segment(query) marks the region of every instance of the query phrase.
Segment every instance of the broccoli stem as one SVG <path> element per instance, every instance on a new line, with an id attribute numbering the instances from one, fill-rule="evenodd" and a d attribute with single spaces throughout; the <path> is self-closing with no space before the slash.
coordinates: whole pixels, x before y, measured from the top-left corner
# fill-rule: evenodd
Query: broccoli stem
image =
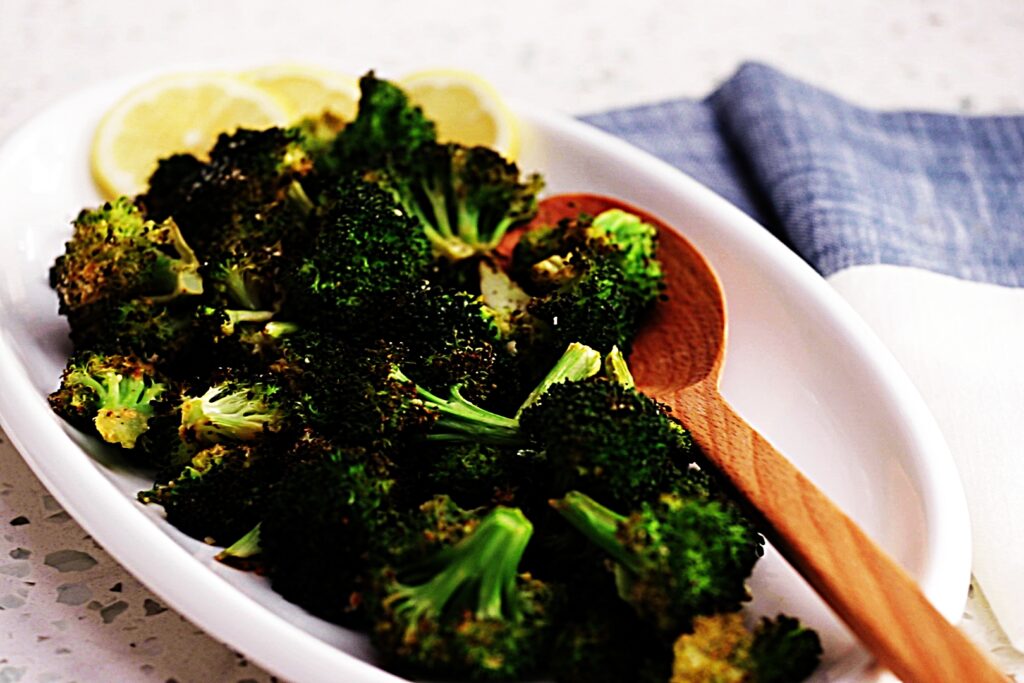
<path id="1" fill-rule="evenodd" d="M 392 368 L 392 377 L 400 381 L 412 383 L 415 387 L 418 395 L 429 408 L 438 412 L 439 416 L 433 432 L 427 435 L 427 440 L 446 441 L 473 441 L 484 444 L 505 445 L 521 445 L 525 440 L 520 432 L 518 420 L 502 416 L 479 407 L 462 397 L 460 387 L 456 386 L 450 390 L 450 397 L 445 399 L 417 385 L 397 368 Z"/>
<path id="2" fill-rule="evenodd" d="M 261 307 L 258 294 L 251 289 L 242 269 L 236 266 L 226 266 L 221 269 L 222 280 L 231 298 L 242 306 L 244 310 L 258 312 Z"/>
<path id="3" fill-rule="evenodd" d="M 289 200 L 302 209 L 304 213 L 308 215 L 315 209 L 315 205 L 308 195 L 299 181 L 293 180 L 290 184 L 287 191 L 287 196 Z"/>
<path id="4" fill-rule="evenodd" d="M 628 518 L 598 503 L 588 496 L 578 491 L 570 491 L 563 498 L 549 501 L 550 505 L 589 540 L 606 552 L 618 563 L 629 570 L 637 571 L 636 558 L 627 551 L 618 537 L 618 531 Z"/>
<path id="5" fill-rule="evenodd" d="M 443 237 L 451 239 L 455 237 L 456 235 L 452 228 L 448 210 L 448 205 L 444 188 L 437 182 L 430 184 L 423 182 L 421 186 L 425 195 L 430 203 L 435 219 L 434 223 L 437 227 L 438 231 Z"/>
<path id="6" fill-rule="evenodd" d="M 261 524 L 258 524 L 243 536 L 229 546 L 220 551 L 214 558 L 219 561 L 223 562 L 232 558 L 245 559 L 253 557 L 261 553 L 260 540 L 260 532 Z"/>
<path id="7" fill-rule="evenodd" d="M 203 282 L 198 270 L 200 262 L 192 248 L 187 244 L 179 228 L 173 219 L 169 218 L 160 225 L 160 229 L 166 229 L 171 237 L 171 243 L 178 255 L 178 258 L 166 257 L 161 264 L 163 271 L 159 277 L 160 288 L 168 290 L 168 294 L 148 297 L 154 302 L 163 303 L 170 301 L 181 295 L 199 295 L 203 293 Z"/>
<path id="8" fill-rule="evenodd" d="M 480 242 L 479 229 L 478 231 L 479 211 L 474 207 L 472 210 L 466 203 L 460 203 L 458 207 L 458 234 L 460 239 L 464 242 L 475 247 L 479 246 Z"/>
<path id="9" fill-rule="evenodd" d="M 613 346 L 611 350 L 606 356 L 604 362 L 604 372 L 609 378 L 627 388 L 635 388 L 635 382 L 624 357 L 618 346 Z"/>
<path id="10" fill-rule="evenodd" d="M 425 617 L 437 619 L 446 611 L 455 608 L 471 610 L 478 618 L 519 620 L 523 615 L 512 598 L 520 562 L 533 531 L 532 524 L 518 508 L 497 507 L 488 514 L 471 534 L 456 544 L 441 551 L 428 561 L 421 569 L 433 574 L 424 584 L 402 585 L 386 599 L 386 604 L 393 604 L 396 613 L 405 616 L 411 630 Z"/>

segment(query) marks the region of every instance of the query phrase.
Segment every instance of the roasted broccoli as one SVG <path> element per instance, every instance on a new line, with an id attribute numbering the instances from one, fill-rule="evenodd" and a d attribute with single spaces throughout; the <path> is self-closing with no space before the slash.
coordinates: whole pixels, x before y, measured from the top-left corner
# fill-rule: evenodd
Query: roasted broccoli
<path id="1" fill-rule="evenodd" d="M 550 387 L 540 399 L 526 408 L 519 418 L 522 431 L 539 447 L 546 451 L 546 477 L 555 489 L 579 488 L 612 504 L 630 507 L 655 499 L 660 493 L 671 491 L 677 483 L 685 480 L 684 474 L 697 457 L 688 433 L 679 423 L 671 419 L 663 406 L 634 389 L 606 377 L 596 375 L 579 381 L 560 383 Z"/>
<path id="2" fill-rule="evenodd" d="M 242 441 L 251 441 L 264 435 L 278 432 L 286 427 L 291 416 L 289 401 L 279 385 L 271 379 L 249 378 L 241 379 L 229 377 L 217 382 L 198 395 L 184 395 L 181 401 L 181 437 L 187 441 L 209 444 Z"/>
<path id="3" fill-rule="evenodd" d="M 621 597 L 632 605 L 641 617 L 649 621 L 664 633 L 673 634 L 685 629 L 696 615 L 738 610 L 749 597 L 745 582 L 763 551 L 763 539 L 736 507 L 721 500 L 701 497 L 687 498 L 665 493 L 654 504 L 644 503 L 637 511 L 627 515 L 619 514 L 580 492 L 573 491 L 551 503 L 571 524 L 610 556 L 614 563 L 618 589 Z"/>
<path id="4" fill-rule="evenodd" d="M 657 256 L 657 233 L 655 228 L 631 214 L 618 210 L 610 210 L 593 218 L 586 216 L 564 220 L 556 225 L 528 232 L 520 239 L 513 253 L 512 271 L 535 297 L 527 307 L 528 313 L 548 325 L 549 343 L 559 348 L 570 341 L 580 341 L 607 353 L 614 345 L 628 352 L 648 310 L 662 294 L 664 277 Z"/>
<path id="5" fill-rule="evenodd" d="M 351 622 L 358 617 L 365 585 L 365 567 L 370 552 L 383 531 L 391 527 L 396 513 L 390 492 L 394 483 L 385 456 L 359 448 L 340 448 L 316 436 L 299 444 L 294 457 L 295 462 L 272 490 L 264 505 L 260 534 L 261 558 L 275 590 L 318 616 L 333 620 Z"/>
<path id="6" fill-rule="evenodd" d="M 406 157 L 404 164 L 394 163 L 368 175 L 395 194 L 407 213 L 416 218 L 437 254 L 454 261 L 494 250 L 509 229 L 532 219 L 537 210 L 537 196 L 543 185 L 540 175 L 533 174 L 521 180 L 518 167 L 492 150 L 482 147 L 467 147 L 453 143 L 443 144 L 424 144 Z"/>
<path id="7" fill-rule="evenodd" d="M 149 427 L 148 423 L 154 412 L 153 404 L 168 388 L 166 382 L 160 378 L 154 366 L 133 355 L 107 354 L 79 350 L 70 358 L 62 376 L 60 388 L 49 396 L 49 402 L 56 413 L 81 429 L 94 430 L 106 441 L 129 449 L 134 448 L 137 440 Z"/>
<path id="8" fill-rule="evenodd" d="M 795 619 L 781 615 L 774 621 L 763 617 L 752 633 L 746 628 L 740 613 L 723 613 L 698 617 L 694 621 L 693 630 L 680 636 L 674 646 L 674 659 L 670 683 L 792 683 L 806 679 L 817 667 L 822 650 L 818 636 L 812 631 L 801 626 Z"/>
<path id="9" fill-rule="evenodd" d="M 469 534 L 410 567 L 380 569 L 373 619 L 373 638 L 385 655 L 400 667 L 417 673 L 465 676 L 476 679 L 506 679 L 533 674 L 545 660 L 547 642 L 553 626 L 552 611 L 553 594 L 550 587 L 520 572 L 520 561 L 534 529 L 519 509 L 497 507 L 484 516 Z"/>
<path id="10" fill-rule="evenodd" d="M 347 175 L 330 194 L 325 206 L 314 220 L 317 226 L 316 235 L 297 260 L 287 279 L 290 318 L 334 328 L 358 327 L 388 309 L 381 305 L 391 292 L 413 290 L 426 279 L 431 267 L 429 245 L 412 218 L 406 215 L 390 194 L 375 185 Z"/>
<path id="11" fill-rule="evenodd" d="M 261 521 L 266 499 L 273 487 L 290 467 L 289 453 L 276 443 L 245 444 L 214 444 L 198 451 L 175 478 L 158 483 L 151 489 L 137 494 L 141 503 L 163 505 L 168 520 L 186 534 L 213 544 L 224 545 L 233 542 Z"/>
<path id="12" fill-rule="evenodd" d="M 82 211 L 74 222 L 74 232 L 63 255 L 59 256 L 51 270 L 50 279 L 60 298 L 60 312 L 68 316 L 72 323 L 80 316 L 88 317 L 88 307 L 109 300 L 125 301 L 143 297 L 156 302 L 166 302 L 179 296 L 202 294 L 203 282 L 199 272 L 200 262 L 172 218 L 159 223 L 148 220 L 130 199 L 123 197 L 96 209 Z"/>
<path id="13" fill-rule="evenodd" d="M 50 276 L 75 349 L 50 404 L 71 423 L 125 449 L 134 463 L 156 472 L 153 486 L 137 495 L 143 503 L 162 506 L 169 522 L 186 534 L 223 548 L 219 562 L 266 575 L 274 589 L 313 614 L 369 633 L 390 670 L 413 677 L 491 679 L 553 676 L 567 683 L 722 681 L 773 683 L 798 680 L 812 671 L 821 650 L 815 635 L 784 616 L 746 631 L 739 616 L 763 541 L 669 408 L 636 388 L 626 358 L 646 315 L 665 292 L 656 226 L 625 210 L 573 214 L 552 225 L 537 225 L 536 214 L 602 202 L 537 201 L 544 181 L 492 150 L 439 140 L 435 125 L 397 86 L 370 73 L 361 78 L 358 116 L 346 122 L 328 112 L 288 128 L 225 132 L 206 155 L 179 154 L 160 160 L 145 193 L 81 212 Z"/>
<path id="14" fill-rule="evenodd" d="M 328 167 L 342 172 L 378 169 L 415 153 L 419 148 L 436 140 L 436 129 L 434 123 L 425 117 L 421 109 L 412 105 L 403 91 L 392 83 L 377 78 L 372 71 L 360 78 L 360 99 L 357 117 L 339 133 L 334 144 L 334 153 L 328 159 Z"/>

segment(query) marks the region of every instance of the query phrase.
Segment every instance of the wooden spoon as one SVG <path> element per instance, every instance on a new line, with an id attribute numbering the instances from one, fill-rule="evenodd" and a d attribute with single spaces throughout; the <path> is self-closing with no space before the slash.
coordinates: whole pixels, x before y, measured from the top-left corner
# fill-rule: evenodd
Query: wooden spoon
<path id="1" fill-rule="evenodd" d="M 562 218 L 619 208 L 638 215 L 659 228 L 660 257 L 666 273 L 668 301 L 660 304 L 636 340 L 630 363 L 639 389 L 670 406 L 711 462 L 725 475 L 761 522 L 764 534 L 850 628 L 878 661 L 906 682 L 923 683 L 1004 682 L 1008 680 L 970 641 L 937 612 L 906 572 L 879 548 L 858 526 L 730 407 L 718 391 L 725 354 L 726 316 L 723 293 L 718 277 L 699 251 L 669 226 L 647 213 L 618 200 L 589 194 L 558 195 L 543 201 L 533 225 L 552 225 Z"/>

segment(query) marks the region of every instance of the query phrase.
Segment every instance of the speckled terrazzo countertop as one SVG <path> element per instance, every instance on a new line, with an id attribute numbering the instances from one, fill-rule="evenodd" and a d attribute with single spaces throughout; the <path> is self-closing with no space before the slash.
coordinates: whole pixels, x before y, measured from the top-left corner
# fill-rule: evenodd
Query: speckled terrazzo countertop
<path id="1" fill-rule="evenodd" d="M 451 0 L 416 4 L 385 0 L 351 8 L 345 2 L 173 1 L 0 0 L 0 138 L 65 93 L 118 74 L 182 64 L 229 63 L 256 65 L 281 61 L 321 63 L 359 71 L 373 66 L 386 75 L 437 64 L 463 66 L 483 73 L 506 92 L 574 115 L 672 97 L 704 95 L 746 59 L 762 60 L 867 106 L 984 113 L 1024 112 L 1024 5 L 1018 0 L 865 0 L 779 3 L 762 0 L 635 0 L 629 3 L 575 0 L 462 3 Z M 269 681 L 273 677 L 203 633 L 164 605 L 90 539 L 40 484 L 0 432 L 0 683 L 78 681 Z M 973 594 L 961 626 L 1011 672 L 1024 678 L 1024 657 L 1006 647 L 979 594 Z"/>

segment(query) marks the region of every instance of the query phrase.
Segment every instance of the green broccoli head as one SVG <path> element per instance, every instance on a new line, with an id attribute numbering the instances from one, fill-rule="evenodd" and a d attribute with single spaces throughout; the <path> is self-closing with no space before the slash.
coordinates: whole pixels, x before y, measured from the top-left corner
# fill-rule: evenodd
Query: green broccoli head
<path id="1" fill-rule="evenodd" d="M 628 352 L 647 312 L 664 291 L 664 276 L 657 255 L 657 229 L 634 215 L 616 209 L 604 212 L 596 217 L 583 216 L 564 220 L 556 225 L 532 230 L 522 236 L 513 253 L 511 271 L 536 297 L 526 308 L 529 314 L 547 325 L 547 343 L 559 347 L 571 341 L 581 341 L 605 353 L 616 347 Z"/>
<path id="2" fill-rule="evenodd" d="M 504 351 L 498 343 L 498 331 L 488 310 L 476 296 L 424 282 L 412 288 L 391 291 L 378 298 L 379 307 L 370 317 L 360 320 L 360 324 L 344 332 L 349 340 L 369 346 L 384 340 L 392 347 L 404 370 L 423 387 L 436 392 L 445 392 L 451 385 L 460 384 L 465 395 L 475 400 L 484 399 L 494 391 L 494 369 Z"/>
<path id="3" fill-rule="evenodd" d="M 112 353 L 129 350 L 141 356 L 152 359 L 162 366 L 173 362 L 188 351 L 198 340 L 195 300 L 189 299 L 161 303 L 148 298 L 125 300 L 108 299 L 69 315 L 70 336 L 75 348 L 95 349 Z"/>
<path id="4" fill-rule="evenodd" d="M 389 292 L 413 290 L 427 277 L 431 264 L 429 245 L 412 218 L 406 215 L 390 194 L 373 184 L 351 177 L 345 177 L 333 191 L 321 213 L 315 220 L 319 227 L 315 237 L 298 260 L 286 283 L 293 317 L 301 321 L 310 320 L 335 328 L 360 324 L 385 310 L 379 303 Z"/>
<path id="5" fill-rule="evenodd" d="M 274 487 L 264 506 L 260 535 L 262 558 L 274 588 L 287 599 L 326 619 L 351 622 L 358 615 L 365 586 L 364 575 L 366 559 L 381 537 L 395 525 L 396 515 L 391 490 L 393 485 L 386 462 L 380 455 L 360 448 L 337 447 L 317 436 L 299 444 L 297 461 Z"/>
<path id="6" fill-rule="evenodd" d="M 56 413 L 81 429 L 91 429 L 106 441 L 130 449 L 135 447 L 137 439 L 149 428 L 148 421 L 154 414 L 154 403 L 169 387 L 158 375 L 154 366 L 133 355 L 107 354 L 81 350 L 71 357 L 63 373 L 60 388 L 49 396 L 49 403 Z"/>
<path id="7" fill-rule="evenodd" d="M 301 191 L 301 182 L 312 172 L 312 161 L 303 146 L 301 130 L 272 128 L 262 131 L 243 129 L 220 135 L 205 163 L 186 155 L 176 155 L 161 161 L 150 180 L 149 190 L 138 199 L 150 216 L 161 219 L 172 215 L 186 237 L 204 261 L 216 261 L 238 249 L 239 243 L 270 246 L 297 233 L 311 207 L 310 202 Z"/>
<path id="8" fill-rule="evenodd" d="M 199 261 L 174 221 L 169 219 L 159 223 L 146 219 L 130 199 L 122 197 L 97 209 L 82 211 L 74 222 L 74 232 L 62 255 L 58 257 L 50 272 L 51 284 L 59 295 L 61 313 L 72 317 L 93 305 L 109 300 L 122 301 L 143 297 L 158 302 L 165 302 L 180 296 L 202 294 L 203 283 L 199 273 Z"/>
<path id="9" fill-rule="evenodd" d="M 217 380 L 200 395 L 184 395 L 181 400 L 181 421 L 180 432 L 185 441 L 206 444 L 252 441 L 269 434 L 280 432 L 287 427 L 292 417 L 291 400 L 280 384 L 272 378 L 237 378 L 228 373 L 225 377 Z"/>
<path id="10" fill-rule="evenodd" d="M 159 504 L 164 508 L 168 521 L 186 534 L 211 544 L 225 545 L 233 542 L 262 520 L 264 503 L 269 492 L 287 470 L 289 463 L 287 452 L 276 444 L 252 444 L 234 443 L 213 445 L 198 451 L 175 478 L 155 484 L 153 488 L 138 494 L 138 499 L 145 504 Z"/>
<path id="11" fill-rule="evenodd" d="M 371 70 L 360 79 L 361 94 L 356 119 L 345 127 L 336 138 L 333 153 L 328 161 L 328 166 L 343 173 L 350 170 L 378 169 L 412 154 L 422 146 L 434 142 L 436 138 L 435 124 L 425 117 L 421 109 L 411 104 L 403 91 L 391 82 L 377 78 Z"/>
<path id="12" fill-rule="evenodd" d="M 483 147 L 468 147 L 453 143 L 443 144 L 425 144 L 408 156 L 404 164 L 393 163 L 367 176 L 393 192 L 407 212 L 416 218 L 437 253 L 451 261 L 456 261 L 478 254 L 493 251 L 509 229 L 532 219 L 537 209 L 537 196 L 543 187 L 543 180 L 536 173 L 521 179 L 517 165 L 490 149 Z"/>
<path id="13" fill-rule="evenodd" d="M 521 429 L 535 445 L 546 451 L 547 475 L 554 489 L 579 488 L 614 504 L 632 507 L 674 487 L 697 457 L 687 431 L 668 416 L 665 407 L 634 389 L 598 374 L 578 381 L 555 384 L 537 401 L 526 408 L 520 416 Z"/>
<path id="14" fill-rule="evenodd" d="M 375 600 L 373 637 L 383 653 L 399 667 L 421 674 L 441 674 L 483 679 L 515 678 L 536 672 L 542 662 L 552 624 L 552 593 L 549 587 L 519 571 L 520 560 L 532 534 L 532 526 L 519 509 L 497 507 L 482 518 L 472 532 L 419 563 L 403 569 L 381 571 Z"/>
<path id="15" fill-rule="evenodd" d="M 658 233 L 655 226 L 645 222 L 636 215 L 617 209 L 612 209 L 603 212 L 594 217 L 589 228 L 591 239 L 606 242 L 616 248 L 611 253 L 612 258 L 626 275 L 626 280 L 633 296 L 641 301 L 652 302 L 662 295 L 665 288 L 663 268 L 657 258 Z"/>
<path id="16" fill-rule="evenodd" d="M 694 619 L 692 631 L 681 635 L 675 643 L 671 683 L 796 683 L 809 677 L 817 667 L 822 652 L 819 639 L 814 632 L 801 626 L 797 620 L 781 614 L 775 621 L 764 617 L 752 633 L 744 626 L 742 614 L 733 612 L 703 616 Z"/>
<path id="17" fill-rule="evenodd" d="M 419 399 L 415 385 L 392 374 L 398 360 L 391 346 L 385 344 L 372 347 L 361 347 L 318 329 L 304 328 L 280 338 L 279 347 L 282 357 L 271 365 L 272 370 L 290 385 L 294 394 L 300 397 L 298 409 L 302 419 L 330 437 L 343 439 L 346 443 L 376 449 L 389 449 L 422 436 L 430 430 L 437 418 L 437 413 L 427 408 Z"/>
<path id="18" fill-rule="evenodd" d="M 643 503 L 639 510 L 628 515 L 619 514 L 576 490 L 551 503 L 568 521 L 613 559 L 620 596 L 635 608 L 640 616 L 668 635 L 688 628 L 694 616 L 736 610 L 749 598 L 746 581 L 763 550 L 763 539 L 736 507 L 719 499 L 682 497 L 664 493 L 655 504 Z"/>

